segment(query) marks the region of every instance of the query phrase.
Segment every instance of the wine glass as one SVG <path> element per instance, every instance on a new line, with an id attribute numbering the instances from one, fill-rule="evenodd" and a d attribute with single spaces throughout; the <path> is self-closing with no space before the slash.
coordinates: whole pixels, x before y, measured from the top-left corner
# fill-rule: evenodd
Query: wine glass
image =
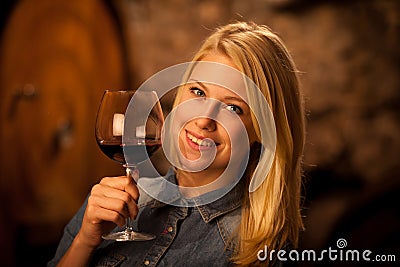
<path id="1" fill-rule="evenodd" d="M 156 93 L 153 91 L 113 91 L 108 90 L 104 92 L 97 116 L 96 123 L 96 135 L 97 143 L 104 154 L 115 161 L 123 165 L 126 170 L 126 175 L 131 177 L 137 165 L 146 160 L 161 146 L 161 130 L 163 125 L 164 119 L 160 103 Z M 102 239 L 121 241 L 141 241 L 154 239 L 155 235 L 133 231 L 129 217 L 128 218 L 124 231 L 104 235 Z M 129 118 L 128 123 L 125 117 L 127 113 L 135 112 Z"/>

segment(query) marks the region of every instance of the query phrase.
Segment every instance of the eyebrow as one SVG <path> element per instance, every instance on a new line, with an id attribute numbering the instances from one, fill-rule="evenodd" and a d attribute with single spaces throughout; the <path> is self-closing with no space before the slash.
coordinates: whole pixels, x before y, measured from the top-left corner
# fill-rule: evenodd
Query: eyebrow
<path id="1" fill-rule="evenodd" d="M 239 102 L 243 102 L 242 103 L 247 105 L 247 104 L 242 98 L 233 96 L 227 96 L 222 99 L 227 100 L 231 100 Z M 192 78 L 187 81 L 191 81 L 194 82 L 200 85 L 200 87 L 206 91 L 209 91 L 206 85 L 199 81 L 195 79 Z M 227 89 L 231 91 L 229 88 Z"/>

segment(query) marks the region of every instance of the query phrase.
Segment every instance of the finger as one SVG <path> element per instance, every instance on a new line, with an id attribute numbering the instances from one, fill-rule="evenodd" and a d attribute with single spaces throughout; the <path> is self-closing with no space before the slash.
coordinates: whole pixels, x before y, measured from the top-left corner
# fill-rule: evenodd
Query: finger
<path id="1" fill-rule="evenodd" d="M 136 202 L 132 204 L 130 204 L 128 205 L 129 215 L 132 220 L 134 220 L 136 218 L 139 211 L 139 209 L 137 204 Z"/>
<path id="2" fill-rule="evenodd" d="M 103 206 L 98 205 L 98 201 L 97 201 L 96 197 L 90 197 L 86 211 L 87 218 L 88 218 L 90 223 L 93 224 L 97 224 L 101 223 L 105 221 L 107 222 L 111 222 L 121 227 L 125 224 L 125 222 L 126 216 L 122 215 L 121 213 L 111 209 L 102 207 Z"/>
<path id="3" fill-rule="evenodd" d="M 90 197 L 90 205 L 94 207 L 98 207 L 102 209 L 109 210 L 119 213 L 123 218 L 127 218 L 129 215 L 129 210 L 127 205 L 128 204 L 123 201 L 119 199 L 115 198 L 107 198 L 94 195 Z"/>
<path id="4" fill-rule="evenodd" d="M 104 195 L 108 198 L 114 198 L 122 201 L 125 205 L 124 206 L 125 210 L 128 214 L 123 213 L 125 217 L 129 217 L 128 216 L 133 219 L 135 218 L 138 212 L 138 207 L 135 199 L 128 193 L 124 191 L 119 191 L 117 192 L 113 190 L 109 190 L 104 193 Z M 120 203 L 114 203 L 117 205 Z"/>
<path id="5" fill-rule="evenodd" d="M 139 196 L 139 191 L 133 179 L 127 176 L 121 176 L 117 177 L 107 177 L 103 178 L 100 182 L 100 186 L 101 185 L 121 190 L 126 192 L 136 201 L 138 200 Z"/>
<path id="6" fill-rule="evenodd" d="M 134 200 L 136 204 L 138 200 L 140 194 L 135 180 L 131 177 L 126 177 L 131 181 L 126 185 L 125 190 Z"/>
<path id="7" fill-rule="evenodd" d="M 102 178 L 99 184 L 108 186 L 124 191 L 126 186 L 130 183 L 131 183 L 130 179 L 127 178 L 129 177 L 123 176 L 118 176 L 116 177 L 106 177 Z"/>
<path id="8" fill-rule="evenodd" d="M 131 219 L 135 219 L 138 213 L 138 206 L 134 202 L 130 204 L 123 203 L 126 205 L 122 205 L 117 201 L 113 201 L 107 200 L 104 202 L 102 198 L 98 203 L 96 210 L 95 208 L 96 217 L 100 218 L 105 221 L 109 221 L 114 223 L 121 227 L 126 223 L 126 218 L 130 217 Z"/>
<path id="9" fill-rule="evenodd" d="M 135 200 L 133 196 L 128 192 L 118 189 L 112 187 L 107 185 L 101 184 L 97 184 L 99 185 L 95 185 L 92 189 L 91 195 L 95 195 L 101 197 L 118 199 L 126 203 L 135 202 Z"/>
<path id="10" fill-rule="evenodd" d="M 96 214 L 95 216 L 103 221 L 110 222 L 111 222 L 119 226 L 119 227 L 123 227 L 126 223 L 126 219 L 119 213 L 111 210 L 103 209 L 98 209 L 96 210 Z"/>
<path id="11" fill-rule="evenodd" d="M 124 182 L 120 182 L 117 184 L 125 183 L 126 185 L 122 186 L 126 189 L 125 190 L 119 189 L 123 187 L 116 187 L 118 188 L 112 187 L 116 184 L 108 181 L 104 181 L 99 184 L 95 185 L 92 189 L 91 195 L 95 195 L 96 194 L 108 197 L 117 198 L 122 200 L 128 203 L 132 201 L 137 202 L 139 195 L 139 191 L 136 185 L 136 184 L 129 182 L 129 178 L 125 177 L 121 177 L 119 178 L 113 178 L 116 179 L 120 179 L 124 180 Z"/>
<path id="12" fill-rule="evenodd" d="M 97 184 L 93 187 L 91 195 L 93 197 L 97 196 L 99 198 L 96 198 L 101 206 L 107 208 L 118 210 L 122 208 L 120 205 L 124 205 L 125 210 L 123 210 L 128 212 L 122 214 L 127 217 L 135 218 L 138 212 L 138 207 L 135 200 L 132 196 L 133 193 L 130 193 L 104 185 Z M 129 187 L 127 188 L 130 192 L 131 190 L 137 190 L 136 185 L 134 189 Z M 115 202 L 116 199 L 124 203 Z M 114 201 L 107 203 L 111 200 L 115 200 Z"/>

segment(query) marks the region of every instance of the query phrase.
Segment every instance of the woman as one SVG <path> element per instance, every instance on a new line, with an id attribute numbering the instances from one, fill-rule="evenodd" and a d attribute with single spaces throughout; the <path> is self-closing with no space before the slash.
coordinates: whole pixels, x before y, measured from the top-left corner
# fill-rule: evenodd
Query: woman
<path id="1" fill-rule="evenodd" d="M 183 199 L 195 199 L 193 206 L 175 205 L 151 199 L 139 209 L 136 203 L 140 193 L 132 179 L 125 177 L 103 178 L 99 184 L 94 186 L 88 200 L 66 228 L 55 257 L 48 265 L 71 266 L 102 265 L 113 266 L 137 265 L 198 266 L 255 265 L 276 262 L 266 257 L 266 262 L 260 262 L 257 255 L 268 246 L 268 251 L 297 246 L 298 233 L 302 226 L 300 210 L 301 160 L 304 142 L 304 123 L 302 102 L 296 68 L 284 45 L 279 38 L 266 27 L 250 23 L 239 22 L 219 28 L 208 38 L 194 58 L 193 62 L 208 62 L 225 65 L 244 74 L 258 87 L 272 112 L 276 130 L 276 149 L 270 165 L 262 155 L 266 141 L 262 138 L 265 124 L 257 114 L 269 108 L 256 103 L 264 103 L 248 90 L 245 97 L 239 92 L 211 83 L 203 83 L 194 78 L 178 89 L 175 106 L 192 101 L 207 100 L 210 106 L 221 102 L 221 107 L 239 118 L 247 136 L 250 149 L 249 157 L 244 170 L 235 180 L 231 189 L 209 202 L 196 205 L 197 198 L 212 195 L 231 182 L 224 180 L 208 191 L 187 191 L 182 189 L 199 188 L 219 180 L 231 159 L 235 136 L 212 115 L 198 116 L 188 120 L 179 127 L 177 143 L 182 158 L 195 163 L 205 150 L 214 150 L 213 161 L 196 171 L 178 168 L 168 174 L 166 179 L 179 185 Z M 136 219 L 140 231 L 151 232 L 157 236 L 155 240 L 143 242 L 104 242 L 100 236 L 111 231 L 117 225 L 122 227 L 128 215 Z M 249 192 L 247 188 L 252 185 L 252 180 L 261 182 Z"/>

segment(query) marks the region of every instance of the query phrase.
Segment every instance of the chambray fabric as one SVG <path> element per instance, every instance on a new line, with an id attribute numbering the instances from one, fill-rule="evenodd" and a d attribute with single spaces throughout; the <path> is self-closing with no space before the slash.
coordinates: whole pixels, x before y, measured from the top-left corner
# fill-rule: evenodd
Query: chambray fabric
<path id="1" fill-rule="evenodd" d="M 241 214 L 241 206 L 243 195 L 246 191 L 243 181 L 239 181 L 237 185 L 220 199 L 205 205 L 197 206 L 189 206 L 166 204 L 158 201 L 141 192 L 138 219 L 134 221 L 136 230 L 156 234 L 156 239 L 149 241 L 118 242 L 110 241 L 104 241 L 99 247 L 92 258 L 91 266 L 230 266 L 229 258 L 232 254 L 233 249 L 231 237 L 240 222 Z M 55 266 L 68 249 L 79 230 L 87 203 L 87 199 L 84 204 L 64 229 L 64 234 L 60 242 L 54 257 L 47 266 Z M 171 181 L 175 180 L 174 173 L 169 172 L 166 179 Z M 176 200 L 182 201 L 182 198 Z"/>

